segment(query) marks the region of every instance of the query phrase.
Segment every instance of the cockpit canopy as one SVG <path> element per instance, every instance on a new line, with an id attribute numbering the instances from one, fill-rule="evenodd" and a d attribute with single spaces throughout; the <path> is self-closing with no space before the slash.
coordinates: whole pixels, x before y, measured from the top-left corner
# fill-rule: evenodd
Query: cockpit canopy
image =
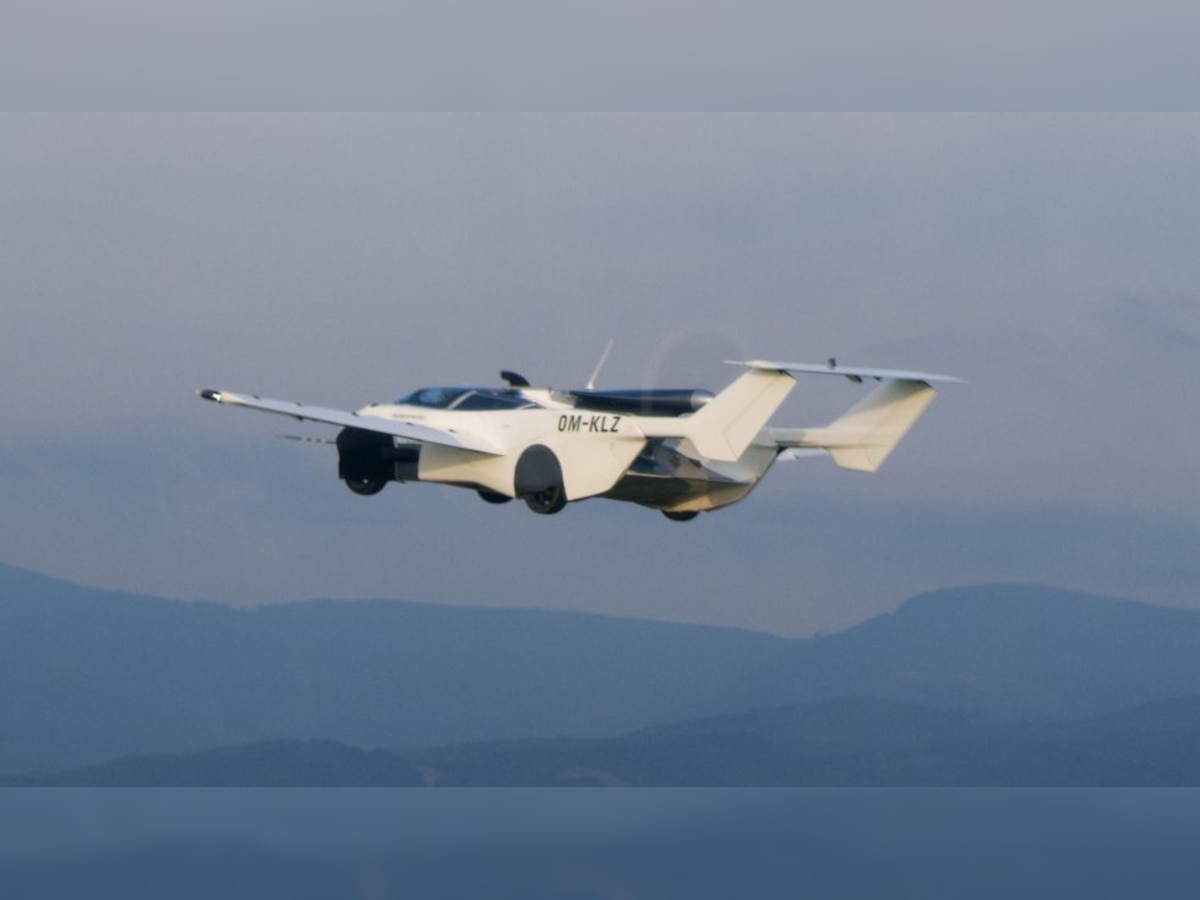
<path id="1" fill-rule="evenodd" d="M 456 386 L 423 388 L 412 392 L 396 399 L 394 404 L 416 406 L 439 409 L 448 409 L 470 411 L 508 410 L 537 407 L 517 390 Z"/>

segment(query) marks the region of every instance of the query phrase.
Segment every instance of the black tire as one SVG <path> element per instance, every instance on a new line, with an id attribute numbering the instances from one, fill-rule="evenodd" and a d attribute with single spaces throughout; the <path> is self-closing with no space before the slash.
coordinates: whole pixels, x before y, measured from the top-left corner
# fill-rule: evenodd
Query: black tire
<path id="1" fill-rule="evenodd" d="M 691 510 L 689 511 L 681 511 L 663 510 L 662 512 L 665 517 L 672 521 L 681 522 L 689 521 L 697 517 L 698 511 Z"/>
<path id="2" fill-rule="evenodd" d="M 480 498 L 487 503 L 497 505 L 504 504 L 509 502 L 514 499 L 503 494 L 483 488 L 478 488 L 477 492 Z"/>
<path id="3" fill-rule="evenodd" d="M 377 494 L 383 490 L 387 483 L 385 480 L 376 478 L 346 478 L 344 481 L 346 485 L 353 493 L 363 496 L 369 496 Z"/>
<path id="4" fill-rule="evenodd" d="M 338 476 L 354 494 L 369 496 L 379 493 L 392 477 L 395 469 L 394 463 L 383 459 L 383 452 L 391 450 L 392 440 L 389 436 L 347 427 L 338 433 L 337 444 L 339 457 Z"/>
<path id="5" fill-rule="evenodd" d="M 546 515 L 557 513 L 563 509 L 567 501 L 560 464 L 553 451 L 543 445 L 533 445 L 525 449 L 518 460 L 514 478 L 514 493 L 524 499 L 529 509 L 536 513 Z"/>
<path id="6" fill-rule="evenodd" d="M 549 515 L 560 512 L 565 506 L 567 502 L 565 492 L 561 485 L 555 485 L 544 490 L 524 495 L 524 499 L 529 509 L 538 514 Z"/>

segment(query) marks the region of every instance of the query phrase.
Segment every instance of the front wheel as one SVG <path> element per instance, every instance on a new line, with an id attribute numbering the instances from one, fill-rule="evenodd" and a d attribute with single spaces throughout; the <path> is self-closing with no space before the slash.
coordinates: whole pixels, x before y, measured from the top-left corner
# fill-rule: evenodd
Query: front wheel
<path id="1" fill-rule="evenodd" d="M 498 492 L 489 490 L 484 488 L 477 489 L 478 496 L 487 503 L 497 505 L 504 504 L 510 502 L 512 498 Z"/>
<path id="2" fill-rule="evenodd" d="M 387 482 L 385 480 L 376 478 L 346 478 L 344 481 L 347 487 L 354 493 L 363 496 L 368 496 L 378 494 L 385 487 Z"/>

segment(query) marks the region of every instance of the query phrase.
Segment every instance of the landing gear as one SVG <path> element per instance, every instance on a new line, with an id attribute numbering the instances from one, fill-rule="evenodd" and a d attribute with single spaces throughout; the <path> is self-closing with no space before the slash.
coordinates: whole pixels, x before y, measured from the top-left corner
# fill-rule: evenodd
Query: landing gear
<path id="1" fill-rule="evenodd" d="M 552 450 L 542 445 L 532 445 L 522 453 L 517 463 L 514 482 L 515 494 L 523 498 L 531 511 L 544 515 L 555 514 L 563 509 L 567 502 L 560 463 Z"/>
<path id="2" fill-rule="evenodd" d="M 512 498 L 500 493 L 483 488 L 479 488 L 477 492 L 480 498 L 487 503 L 496 505 L 503 504 L 510 502 Z"/>
<path id="3" fill-rule="evenodd" d="M 383 453 L 392 449 L 392 440 L 389 436 L 349 427 L 338 433 L 337 442 L 339 456 L 338 475 L 353 493 L 364 496 L 378 494 L 392 478 L 395 465 L 383 458 Z"/>
<path id="4" fill-rule="evenodd" d="M 561 483 L 536 492 L 525 494 L 524 499 L 529 509 L 536 513 L 547 515 L 557 513 L 565 507 L 567 501 L 563 488 Z"/>
<path id="5" fill-rule="evenodd" d="M 692 520 L 699 514 L 698 511 L 692 510 L 684 511 L 662 510 L 663 515 L 671 521 L 684 522 Z"/>
<path id="6" fill-rule="evenodd" d="M 346 485 L 353 493 L 364 496 L 368 496 L 378 494 L 386 485 L 386 481 L 379 478 L 360 477 L 358 478 L 348 477 L 344 479 Z"/>

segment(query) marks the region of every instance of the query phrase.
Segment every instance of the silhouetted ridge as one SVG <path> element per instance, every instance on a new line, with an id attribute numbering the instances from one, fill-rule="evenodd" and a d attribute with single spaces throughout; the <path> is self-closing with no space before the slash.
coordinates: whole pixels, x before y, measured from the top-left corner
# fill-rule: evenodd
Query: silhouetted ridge
<path id="1" fill-rule="evenodd" d="M 837 702 L 842 729 L 856 728 L 852 705 L 888 702 L 935 711 L 902 713 L 910 719 L 951 709 L 987 721 L 1081 717 L 1200 693 L 1200 614 L 1028 585 L 964 588 L 928 593 L 844 632 L 802 641 L 736 630 L 549 611 L 450 607 L 398 601 L 314 601 L 244 610 L 212 603 L 187 603 L 92 590 L 8 567 L 0 569 L 0 774 L 50 773 L 134 755 L 183 753 L 283 739 L 320 739 L 357 747 L 413 748 L 542 737 L 603 738 L 670 723 L 784 707 L 810 706 L 801 716 L 812 725 L 823 703 Z M 886 717 L 887 705 L 875 705 L 873 717 Z"/>
<path id="2" fill-rule="evenodd" d="M 544 786 L 571 785 L 718 786 L 1200 786 L 1200 756 L 1194 752 L 1199 730 L 1200 697 L 1152 704 L 1082 720 L 994 723 L 974 714 L 874 700 L 847 700 L 761 710 L 661 726 L 614 738 L 577 739 L 561 738 L 472 743 L 399 752 L 363 750 L 330 741 L 274 741 L 195 753 L 131 758 L 26 783 L 71 786 Z"/>
<path id="3" fill-rule="evenodd" d="M 129 757 L 46 779 L 45 784 L 109 786 L 203 787 L 366 786 L 422 786 L 423 780 L 417 767 L 394 753 L 351 747 L 336 741 L 318 740 L 299 741 L 275 740 L 252 744 L 218 748 L 190 754 L 171 754 Z"/>
<path id="4" fill-rule="evenodd" d="M 682 716 L 726 710 L 711 699 L 722 685 L 740 681 L 747 663 L 791 645 L 787 640 L 738 630 L 627 620 L 568 612 L 450 607 L 398 601 L 317 601 L 241 610 L 216 604 L 175 602 L 96 591 L 16 573 L 7 579 L 0 606 L 0 720 L 22 724 L 0 731 L 0 773 L 50 771 L 138 753 L 170 753 L 280 738 L 325 738 L 359 746 L 406 747 L 545 734 L 602 735 Z"/>
<path id="5" fill-rule="evenodd" d="M 875 696 L 905 701 L 987 709 L 998 715 L 1082 715 L 1164 697 L 1200 692 L 1200 613 L 1032 585 L 996 585 L 935 591 L 914 597 L 894 612 L 814 642 L 813 651 L 794 666 L 812 681 L 814 695 Z"/>

